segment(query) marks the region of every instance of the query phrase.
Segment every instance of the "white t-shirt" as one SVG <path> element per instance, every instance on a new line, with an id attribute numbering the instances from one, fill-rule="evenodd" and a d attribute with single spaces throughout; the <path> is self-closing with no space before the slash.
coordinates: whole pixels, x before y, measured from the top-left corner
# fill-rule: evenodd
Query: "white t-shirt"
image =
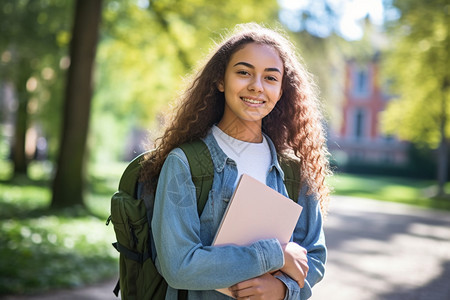
<path id="1" fill-rule="evenodd" d="M 266 178 L 271 161 L 271 155 L 268 143 L 264 135 L 262 143 L 255 143 L 245 142 L 234 138 L 228 135 L 215 125 L 212 128 L 212 133 L 218 144 L 227 156 L 236 162 L 238 174 L 235 184 L 235 187 L 242 174 L 247 174 L 253 177 L 266 185 Z"/>

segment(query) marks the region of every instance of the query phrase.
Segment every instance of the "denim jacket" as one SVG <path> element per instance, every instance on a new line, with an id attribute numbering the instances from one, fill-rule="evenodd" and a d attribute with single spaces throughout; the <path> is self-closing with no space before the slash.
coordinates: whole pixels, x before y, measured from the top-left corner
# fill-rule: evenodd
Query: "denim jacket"
<path id="1" fill-rule="evenodd" d="M 204 140 L 211 153 L 214 167 L 214 179 L 206 205 L 200 218 L 197 211 L 196 191 L 191 178 L 190 169 L 184 152 L 177 147 L 168 156 L 161 171 L 156 192 L 152 227 L 157 255 L 155 262 L 157 268 L 169 284 L 166 299 L 177 299 L 177 289 L 188 290 L 189 300 L 202 299 L 230 299 L 229 297 L 214 290 L 228 287 L 245 280 L 283 268 L 284 258 L 281 246 L 277 239 L 261 240 L 247 247 L 237 246 L 215 247 L 211 245 L 222 218 L 233 192 L 237 174 L 236 163 L 225 155 L 210 132 Z M 308 263 L 309 269 L 304 288 L 300 288 L 296 282 L 284 274 L 277 276 L 287 287 L 286 299 L 306 299 L 310 297 L 312 286 L 321 280 L 324 274 L 324 266 L 326 258 L 326 248 L 319 205 L 314 195 L 306 195 L 307 187 L 302 187 L 298 201 L 303 208 L 292 238 L 297 243 L 307 249 Z M 267 176 L 266 184 L 286 196 L 287 192 L 283 182 L 284 174 L 278 162 L 274 145 L 267 136 L 271 151 L 272 161 Z"/>

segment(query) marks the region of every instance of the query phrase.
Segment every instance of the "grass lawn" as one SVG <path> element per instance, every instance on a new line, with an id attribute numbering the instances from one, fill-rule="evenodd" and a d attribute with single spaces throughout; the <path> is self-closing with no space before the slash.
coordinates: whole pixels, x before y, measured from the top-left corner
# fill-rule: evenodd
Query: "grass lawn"
<path id="1" fill-rule="evenodd" d="M 438 209 L 450 210 L 450 197 L 440 198 L 434 197 L 437 190 L 436 181 L 422 180 L 394 177 L 387 177 L 364 175 L 337 174 L 328 180 L 330 184 L 334 189 L 334 194 L 339 195 L 344 195 L 362 197 L 385 201 L 397 202 L 424 207 Z M 450 194 L 450 183 L 446 183 L 446 192 Z"/>

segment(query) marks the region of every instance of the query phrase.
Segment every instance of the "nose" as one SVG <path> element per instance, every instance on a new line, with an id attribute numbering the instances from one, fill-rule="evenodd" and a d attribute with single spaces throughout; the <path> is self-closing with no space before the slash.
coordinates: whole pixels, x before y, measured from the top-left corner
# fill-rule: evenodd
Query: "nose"
<path id="1" fill-rule="evenodd" d="M 264 90 L 262 80 L 263 79 L 258 76 L 254 76 L 251 81 L 248 87 L 249 90 L 252 91 L 260 93 Z"/>

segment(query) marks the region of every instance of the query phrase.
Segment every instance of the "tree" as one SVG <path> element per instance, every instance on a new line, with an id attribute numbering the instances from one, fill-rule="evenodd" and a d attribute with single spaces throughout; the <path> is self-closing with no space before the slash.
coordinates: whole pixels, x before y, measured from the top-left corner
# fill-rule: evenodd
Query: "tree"
<path id="1" fill-rule="evenodd" d="M 75 14 L 70 51 L 71 62 L 68 73 L 65 99 L 63 125 L 60 151 L 57 164 L 57 169 L 53 184 L 53 195 L 51 206 L 57 208 L 78 205 L 83 206 L 84 172 L 86 148 L 92 93 L 92 71 L 95 57 L 98 38 L 99 25 L 101 17 L 101 0 L 76 0 Z"/>
<path id="2" fill-rule="evenodd" d="M 386 132 L 397 134 L 400 138 L 430 147 L 438 150 L 438 196 L 444 195 L 444 185 L 447 180 L 448 151 L 450 136 L 450 107 L 449 103 L 450 67 L 448 69 L 450 42 L 448 22 L 450 11 L 450 7 L 446 0 L 432 0 L 428 1 L 412 0 L 405 0 L 401 1 L 393 1 L 393 5 L 398 8 L 401 14 L 400 18 L 389 26 L 388 30 L 392 35 L 392 48 L 386 55 L 384 67 L 386 73 L 392 80 L 392 89 L 398 98 L 389 104 L 383 118 L 383 126 Z"/>
<path id="3" fill-rule="evenodd" d="M 15 113 L 15 122 L 11 157 L 14 165 L 14 175 L 27 175 L 28 158 L 25 152 L 26 133 L 34 117 L 43 111 L 44 102 L 48 102 L 57 86 L 54 81 L 63 70 L 58 66 L 66 45 L 64 37 L 68 26 L 65 16 L 70 10 L 65 0 L 38 0 L 34 1 L 26 0 L 3 0 L 0 12 L 0 81 L 8 82 L 14 87 L 17 106 Z M 54 100 L 50 107 L 56 107 Z"/>

